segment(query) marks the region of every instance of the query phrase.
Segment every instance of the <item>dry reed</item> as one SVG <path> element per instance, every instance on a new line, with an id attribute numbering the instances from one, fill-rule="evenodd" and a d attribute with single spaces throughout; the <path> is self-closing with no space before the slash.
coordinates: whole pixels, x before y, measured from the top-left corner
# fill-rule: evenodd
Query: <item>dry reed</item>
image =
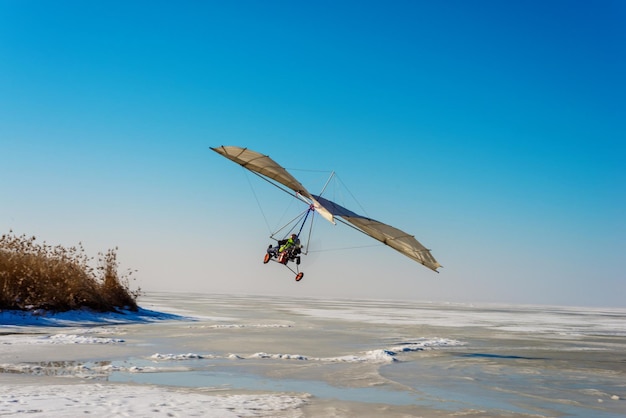
<path id="1" fill-rule="evenodd" d="M 64 311 L 86 308 L 101 312 L 114 311 L 119 309 L 138 310 L 136 300 L 140 293 L 140 289 L 133 291 L 129 290 L 129 280 L 133 271 L 128 272 L 122 276 L 118 275 L 117 249 L 98 254 L 98 259 L 87 257 L 81 243 L 76 247 L 51 246 L 45 243 L 38 244 L 35 237 L 17 236 L 11 231 L 0 238 L 0 309 L 30 310 L 37 309 Z M 91 266 L 96 262 L 96 267 Z"/>

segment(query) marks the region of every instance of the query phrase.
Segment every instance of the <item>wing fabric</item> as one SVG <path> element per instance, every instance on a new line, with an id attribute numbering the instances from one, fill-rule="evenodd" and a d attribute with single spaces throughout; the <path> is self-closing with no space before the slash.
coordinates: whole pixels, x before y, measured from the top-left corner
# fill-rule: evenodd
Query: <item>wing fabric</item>
<path id="1" fill-rule="evenodd" d="M 284 168 L 273 160 L 268 156 L 249 149 L 236 146 L 222 146 L 215 148 L 211 147 L 212 150 L 229 159 L 249 170 L 283 185 L 309 200 L 319 214 L 330 222 L 334 224 L 333 215 L 311 195 L 299 181 L 295 178 Z"/>
<path id="2" fill-rule="evenodd" d="M 315 199 L 335 216 L 339 217 L 353 225 L 360 231 L 385 244 L 434 271 L 441 266 L 431 254 L 429 250 L 420 243 L 411 235 L 403 231 L 391 226 L 369 218 L 359 215 L 335 203 L 320 196 L 314 196 Z"/>

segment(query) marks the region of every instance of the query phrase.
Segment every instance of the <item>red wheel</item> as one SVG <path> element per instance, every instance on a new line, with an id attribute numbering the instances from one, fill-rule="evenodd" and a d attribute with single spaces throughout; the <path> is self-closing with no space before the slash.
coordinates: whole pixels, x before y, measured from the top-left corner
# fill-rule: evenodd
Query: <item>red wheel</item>
<path id="1" fill-rule="evenodd" d="M 303 272 L 299 272 L 296 276 L 295 279 L 296 281 L 300 281 L 303 277 L 304 273 Z"/>
<path id="2" fill-rule="evenodd" d="M 272 256 L 268 253 L 266 253 L 264 257 L 263 263 L 266 264 L 270 261 L 271 257 Z"/>

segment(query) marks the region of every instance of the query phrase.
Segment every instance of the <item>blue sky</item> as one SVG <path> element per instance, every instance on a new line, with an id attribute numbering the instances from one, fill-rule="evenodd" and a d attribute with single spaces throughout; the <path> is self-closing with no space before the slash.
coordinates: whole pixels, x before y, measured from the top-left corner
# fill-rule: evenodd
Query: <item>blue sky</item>
<path id="1" fill-rule="evenodd" d="M 579 2 L 561 1 L 330 2 L 246 1 L 236 2 L 0 1 L 0 227 L 54 243 L 73 245 L 81 241 L 92 255 L 116 246 L 123 268 L 139 269 L 137 283 L 145 290 L 178 290 L 333 297 L 395 298 L 440 301 L 625 306 L 626 280 L 622 266 L 626 244 L 626 7 L 622 1 Z M 271 218 L 291 201 L 246 176 L 243 170 L 208 149 L 220 145 L 240 145 L 265 153 L 290 169 L 315 193 L 325 182 L 297 169 L 334 170 L 371 217 L 415 234 L 444 267 L 438 275 L 385 247 L 311 253 L 304 261 L 305 280 L 296 284 L 287 270 L 259 262 L 269 241 L 264 216 Z M 319 249 L 370 244 L 365 238 L 346 228 L 320 225 L 314 243 Z M 260 210 L 250 186 L 264 201 Z"/>

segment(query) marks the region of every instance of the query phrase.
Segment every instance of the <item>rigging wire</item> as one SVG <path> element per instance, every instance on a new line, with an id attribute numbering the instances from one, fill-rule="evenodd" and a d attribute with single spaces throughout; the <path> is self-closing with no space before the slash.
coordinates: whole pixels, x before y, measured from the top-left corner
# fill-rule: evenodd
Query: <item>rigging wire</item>
<path id="1" fill-rule="evenodd" d="M 315 211 L 313 211 L 310 224 L 307 242 L 305 249 L 305 251 L 303 251 L 303 254 L 306 255 L 309 253 L 309 249 L 312 233 L 313 229 L 313 225 L 316 218 L 315 215 Z"/>
<path id="2" fill-rule="evenodd" d="M 254 197 L 264 219 L 267 228 L 270 234 L 272 233 L 272 229 L 271 228 L 266 215 L 264 211 L 263 210 L 262 206 L 250 179 L 248 172 L 249 171 L 244 168 L 245 176 L 252 191 Z"/>
<path id="3" fill-rule="evenodd" d="M 276 240 L 275 235 L 277 234 L 295 221 L 300 219 L 308 214 L 309 208 L 297 216 L 275 231 L 274 230 L 279 227 L 272 228 L 269 223 L 268 219 L 263 208 L 259 198 L 251 181 L 249 175 L 249 170 L 242 166 L 246 175 L 246 179 L 252 192 L 263 218 L 271 238 Z M 282 191 L 303 202 L 308 203 L 301 198 L 298 193 L 293 193 L 284 188 L 280 185 L 253 171 L 252 173 L 276 187 Z M 291 200 L 289 204 L 286 208 L 280 219 L 284 218 L 293 203 Z M 288 231 L 287 235 L 293 231 L 297 223 Z"/>
<path id="4" fill-rule="evenodd" d="M 322 190 L 319 194 L 321 197 L 325 191 L 327 187 L 331 181 L 334 177 L 335 176 L 335 172 L 333 171 L 323 187 Z"/>
<path id="5" fill-rule="evenodd" d="M 285 226 L 280 227 L 280 225 L 283 225 L 283 220 L 285 219 L 292 208 L 294 200 L 289 200 L 289 204 L 285 206 L 285 208 L 281 216 L 277 218 L 277 220 L 274 227 L 273 227 L 272 231 L 274 231 L 278 228 L 280 228 L 277 232 L 272 232 L 272 236 L 273 236 L 278 232 L 284 228 Z M 303 215 L 301 214 L 295 218 L 288 222 L 287 221 L 287 225 L 288 225 L 293 222 L 301 216 Z"/>
<path id="6" fill-rule="evenodd" d="M 285 224 L 276 231 L 271 233 L 271 238 L 276 239 L 275 236 L 286 228 L 290 226 L 290 228 L 285 235 L 286 236 L 292 233 L 295 229 L 300 223 L 302 220 L 302 225 L 300 228 L 300 233 L 303 227 L 309 212 L 310 212 L 310 208 L 306 208 L 308 209 L 302 212 L 292 219 Z"/>
<path id="7" fill-rule="evenodd" d="M 341 185 L 348 193 L 352 199 L 356 202 L 359 207 L 368 218 L 370 217 L 366 210 L 365 209 L 352 193 L 351 191 L 345 184 L 337 174 L 335 172 L 334 176 Z"/>
<path id="8" fill-rule="evenodd" d="M 343 247 L 333 248 L 329 248 L 317 250 L 312 250 L 308 252 L 315 253 L 335 251 L 339 251 L 357 249 L 365 248 L 380 247 L 385 245 L 381 243 L 382 244 L 374 244 L 357 246 Z"/>

